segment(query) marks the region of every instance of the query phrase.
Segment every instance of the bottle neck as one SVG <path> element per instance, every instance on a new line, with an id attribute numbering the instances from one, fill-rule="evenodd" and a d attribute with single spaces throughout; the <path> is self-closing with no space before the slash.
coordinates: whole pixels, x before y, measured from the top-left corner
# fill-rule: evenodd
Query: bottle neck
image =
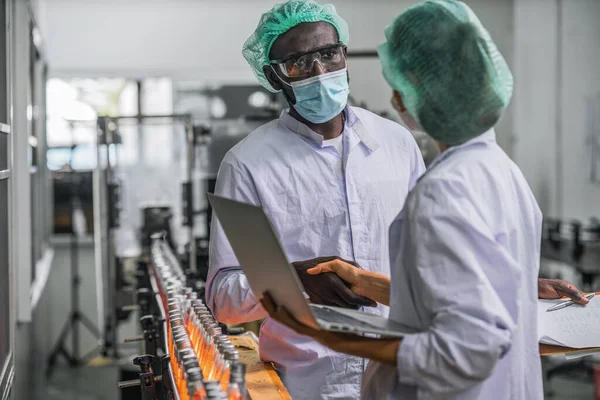
<path id="1" fill-rule="evenodd" d="M 242 393 L 237 383 L 233 383 L 229 385 L 228 391 L 228 395 L 227 399 L 230 400 L 243 400 Z"/>

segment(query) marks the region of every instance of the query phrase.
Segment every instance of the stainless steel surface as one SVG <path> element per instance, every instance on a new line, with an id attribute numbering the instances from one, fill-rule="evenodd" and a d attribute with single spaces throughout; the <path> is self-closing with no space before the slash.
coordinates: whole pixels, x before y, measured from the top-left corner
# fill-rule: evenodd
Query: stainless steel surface
<path id="1" fill-rule="evenodd" d="M 0 180 L 8 179 L 10 176 L 10 170 L 8 169 L 6 170 L 0 170 Z"/>
<path id="2" fill-rule="evenodd" d="M 155 277 L 150 273 L 150 281 L 152 290 L 155 295 L 155 300 L 157 304 L 162 321 L 162 332 L 168 332 L 167 325 L 167 315 L 166 311 L 163 306 L 161 297 L 160 296 L 157 283 Z M 165 355 L 172 356 L 168 351 L 169 347 L 168 340 L 168 335 L 165 334 L 161 335 L 163 340 L 163 344 L 165 351 Z M 171 387 L 175 388 L 177 387 L 175 381 L 172 370 L 171 368 L 168 368 L 168 377 L 171 383 Z M 174 400 L 181 400 L 176 389 L 174 392 Z"/>
<path id="3" fill-rule="evenodd" d="M 187 156 L 187 181 L 190 182 L 192 195 L 193 200 L 193 175 L 195 163 L 195 136 L 191 117 L 190 115 L 186 121 Z M 195 217 L 193 208 L 195 203 L 192 199 L 192 203 L 187 206 L 192 208 L 191 217 L 188 222 L 189 226 L 189 252 L 190 250 L 189 259 L 189 269 L 195 275 L 197 271 L 197 244 L 194 235 L 194 225 Z"/>
<path id="4" fill-rule="evenodd" d="M 96 141 L 96 156 L 98 161 L 93 176 L 93 198 L 94 220 L 94 244 L 96 295 L 97 306 L 98 324 L 101 337 L 106 342 L 105 322 L 105 310 L 107 300 L 104 295 L 105 287 L 105 274 L 104 272 L 107 268 L 107 238 L 105 225 L 108 217 L 106 207 L 106 186 L 105 177 L 101 162 L 102 146 L 105 141 L 103 133 L 98 126 Z"/>
<path id="5" fill-rule="evenodd" d="M 121 389 L 138 386 L 140 386 L 140 380 L 138 379 L 134 379 L 136 380 L 131 380 L 118 382 L 118 387 Z"/>
<path id="6" fill-rule="evenodd" d="M 139 379 L 133 379 L 135 380 L 131 380 L 118 382 L 118 387 L 121 389 L 138 386 L 140 386 L 141 383 Z M 155 382 L 159 382 L 163 380 L 161 376 L 155 376 L 154 379 Z"/>

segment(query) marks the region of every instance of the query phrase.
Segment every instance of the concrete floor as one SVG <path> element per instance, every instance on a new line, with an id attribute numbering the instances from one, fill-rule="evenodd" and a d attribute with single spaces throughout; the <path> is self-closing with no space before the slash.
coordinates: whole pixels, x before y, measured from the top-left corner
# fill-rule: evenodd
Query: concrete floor
<path id="1" fill-rule="evenodd" d="M 49 379 L 45 376 L 47 359 L 60 334 L 70 311 L 70 257 L 68 245 L 58 243 L 55 247 L 55 255 L 51 272 L 43 293 L 33 314 L 33 322 L 29 324 L 22 324 L 17 327 L 16 340 L 16 361 L 15 378 L 11 400 L 113 400 L 121 398 L 117 384 L 119 377 L 119 368 L 115 363 L 102 367 L 93 367 L 69 368 L 64 358 L 59 358 L 57 365 Z M 81 296 L 80 305 L 82 313 L 98 326 L 94 283 L 93 246 L 89 243 L 80 245 L 79 256 L 81 279 Z M 91 352 L 93 357 L 97 355 L 97 339 L 80 324 L 80 356 Z M 133 312 L 130 319 L 120 330 L 120 339 L 136 334 L 136 316 Z M 141 353 L 136 349 L 129 349 L 123 348 L 122 353 Z M 68 351 L 71 351 L 70 335 L 65 344 Z"/>
<path id="2" fill-rule="evenodd" d="M 65 321 L 70 310 L 70 270 L 68 246 L 56 245 L 52 270 L 43 294 L 33 314 L 33 323 L 18 326 L 16 341 L 16 370 L 15 381 L 12 393 L 12 400 L 115 400 L 121 398 L 117 385 L 119 378 L 119 367 L 114 364 L 103 367 L 92 367 L 88 366 L 72 369 L 67 366 L 65 360 L 60 360 L 50 379 L 45 378 L 46 361 Z M 546 399 L 557 400 L 593 400 L 593 386 L 591 380 L 583 374 L 579 374 L 576 379 L 558 376 L 550 382 L 545 382 Z M 93 247 L 89 244 L 80 246 L 80 264 L 82 280 L 81 293 L 81 311 L 97 324 L 97 320 L 94 291 Z M 81 355 L 96 348 L 96 339 L 81 327 Z M 132 336 L 136 332 L 135 314 L 121 330 L 120 337 Z M 545 369 L 555 363 L 564 361 L 557 359 L 547 359 L 544 364 Z M 136 349 L 129 349 L 130 354 L 135 354 Z"/>

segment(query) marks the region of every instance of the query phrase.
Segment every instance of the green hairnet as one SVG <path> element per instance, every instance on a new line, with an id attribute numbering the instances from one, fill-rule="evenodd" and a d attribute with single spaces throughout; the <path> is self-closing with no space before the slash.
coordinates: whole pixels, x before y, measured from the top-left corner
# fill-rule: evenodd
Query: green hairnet
<path id="1" fill-rule="evenodd" d="M 463 143 L 485 132 L 496 124 L 510 101 L 513 87 L 513 80 L 511 72 L 487 31 L 470 8 L 462 2 L 451 0 L 428 0 L 408 9 L 397 17 L 385 31 L 387 41 L 378 47 L 384 77 L 391 86 L 400 93 L 405 107 L 429 135 L 441 143 L 452 146 Z"/>
<path id="2" fill-rule="evenodd" d="M 345 21 L 337 14 L 334 6 L 330 4 L 322 5 L 312 0 L 290 0 L 284 3 L 277 4 L 268 12 L 262 15 L 259 23 L 255 31 L 247 40 L 242 49 L 242 54 L 251 67 L 258 80 L 264 87 L 273 92 L 278 92 L 269 83 L 264 74 L 263 67 L 270 65 L 269 53 L 274 42 L 280 35 L 299 24 L 306 22 L 316 22 L 323 21 L 331 24 L 336 28 L 340 42 L 347 45 L 349 40 L 349 30 Z"/>

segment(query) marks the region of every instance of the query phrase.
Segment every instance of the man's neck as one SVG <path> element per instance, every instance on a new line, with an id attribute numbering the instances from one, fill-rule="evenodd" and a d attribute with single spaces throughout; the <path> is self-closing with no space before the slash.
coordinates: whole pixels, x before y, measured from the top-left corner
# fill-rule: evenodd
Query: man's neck
<path id="1" fill-rule="evenodd" d="M 342 133 L 344 128 L 343 123 L 342 113 L 339 114 L 331 120 L 324 123 L 316 124 L 309 121 L 304 118 L 292 107 L 290 107 L 289 112 L 290 116 L 301 122 L 306 125 L 315 132 L 323 136 L 324 140 L 332 139 L 338 136 Z"/>

